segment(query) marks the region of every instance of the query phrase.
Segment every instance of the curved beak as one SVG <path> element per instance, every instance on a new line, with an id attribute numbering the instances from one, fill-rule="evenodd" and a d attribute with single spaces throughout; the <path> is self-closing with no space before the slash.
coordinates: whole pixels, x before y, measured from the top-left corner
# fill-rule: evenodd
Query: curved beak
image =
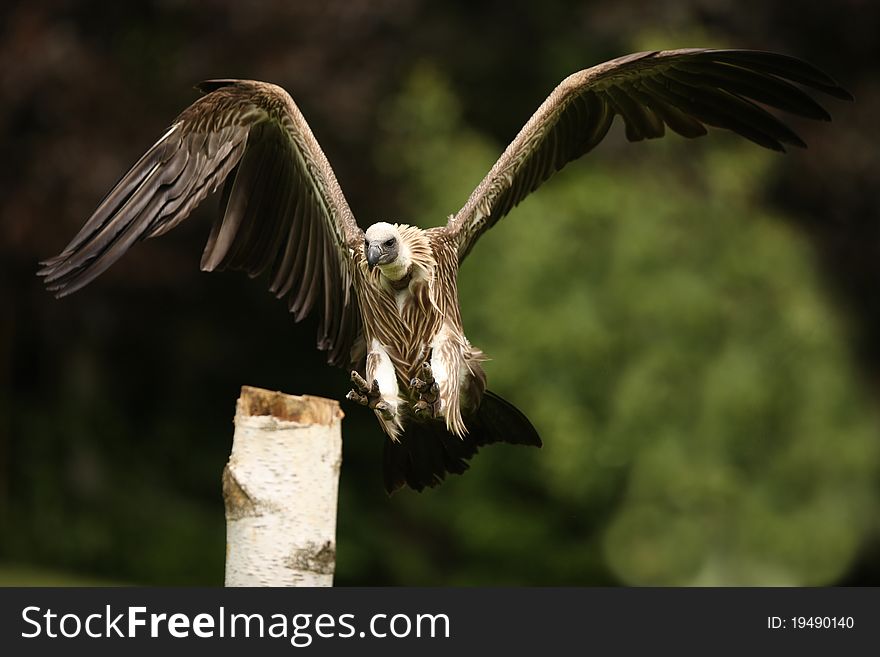
<path id="1" fill-rule="evenodd" d="M 366 250 L 366 257 L 369 268 L 371 270 L 378 264 L 382 256 L 382 252 L 380 246 L 374 244 L 370 244 Z"/>

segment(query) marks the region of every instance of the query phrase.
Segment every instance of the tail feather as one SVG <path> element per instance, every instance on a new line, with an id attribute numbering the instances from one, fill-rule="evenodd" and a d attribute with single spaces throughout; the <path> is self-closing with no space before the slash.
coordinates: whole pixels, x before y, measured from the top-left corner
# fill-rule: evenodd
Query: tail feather
<path id="1" fill-rule="evenodd" d="M 477 444 L 482 445 L 501 442 L 542 447 L 542 442 L 536 430 L 526 416 L 513 405 L 491 391 L 485 391 L 479 410 L 468 426 L 470 432 L 477 436 Z"/>
<path id="2" fill-rule="evenodd" d="M 383 458 L 384 485 L 389 494 L 406 485 L 417 491 L 440 484 L 448 473 L 461 474 L 467 470 L 469 460 L 481 446 L 499 442 L 540 447 L 542 443 L 538 433 L 524 414 L 511 404 L 490 391 L 486 391 L 477 412 L 465 420 L 469 433 L 462 439 L 449 433 L 443 422 L 434 421 L 425 423 L 413 422 L 407 423 L 397 443 L 386 439 Z"/>

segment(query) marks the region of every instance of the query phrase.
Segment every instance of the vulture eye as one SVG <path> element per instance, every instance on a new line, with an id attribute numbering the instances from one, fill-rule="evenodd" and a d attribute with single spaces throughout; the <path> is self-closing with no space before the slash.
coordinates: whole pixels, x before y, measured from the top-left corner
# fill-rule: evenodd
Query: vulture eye
<path id="1" fill-rule="evenodd" d="M 384 242 L 384 246 L 389 248 L 394 245 L 395 241 L 395 238 L 390 238 Z"/>

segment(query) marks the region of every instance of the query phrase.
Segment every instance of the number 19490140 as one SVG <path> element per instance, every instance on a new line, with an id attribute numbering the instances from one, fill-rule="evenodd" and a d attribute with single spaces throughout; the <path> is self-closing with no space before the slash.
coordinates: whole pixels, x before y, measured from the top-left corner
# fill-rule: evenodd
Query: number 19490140
<path id="1" fill-rule="evenodd" d="M 852 629 L 854 626 L 854 618 L 851 616 L 794 616 L 785 618 L 777 616 L 767 616 L 767 625 L 768 629 Z"/>

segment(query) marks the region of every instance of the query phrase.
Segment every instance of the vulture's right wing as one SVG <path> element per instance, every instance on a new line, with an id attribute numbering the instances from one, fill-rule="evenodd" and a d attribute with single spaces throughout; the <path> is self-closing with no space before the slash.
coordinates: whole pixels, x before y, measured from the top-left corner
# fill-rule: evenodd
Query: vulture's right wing
<path id="1" fill-rule="evenodd" d="M 135 241 L 163 234 L 180 223 L 210 193 L 224 183 L 220 214 L 212 229 L 200 263 L 203 270 L 239 269 L 254 277 L 268 270 L 270 290 L 280 298 L 285 297 L 297 322 L 317 304 L 322 311 L 317 346 L 328 353 L 330 363 L 347 366 L 352 345 L 360 328 L 360 318 L 352 285 L 350 248 L 360 248 L 363 238 L 327 160 L 295 103 L 283 89 L 272 84 L 241 80 L 213 80 L 199 86 L 207 94 L 187 108 L 160 139 L 115 186 L 60 255 L 45 262 L 40 274 L 59 298 L 86 285 L 122 256 Z"/>
<path id="2" fill-rule="evenodd" d="M 635 53 L 576 73 L 563 80 L 532 116 L 472 194 L 462 209 L 448 222 L 447 231 L 457 244 L 460 262 L 481 235 L 559 169 L 593 149 L 605 136 L 616 114 L 622 116 L 628 141 L 662 137 L 667 126 L 684 137 L 693 138 L 706 134 L 705 124 L 728 129 L 762 146 L 781 151 L 784 144 L 805 146 L 801 140 L 788 126 L 756 103 L 760 103 L 811 119 L 830 120 L 828 113 L 793 82 L 842 99 L 853 99 L 836 82 L 811 65 L 792 57 L 761 51 L 688 49 Z"/>

